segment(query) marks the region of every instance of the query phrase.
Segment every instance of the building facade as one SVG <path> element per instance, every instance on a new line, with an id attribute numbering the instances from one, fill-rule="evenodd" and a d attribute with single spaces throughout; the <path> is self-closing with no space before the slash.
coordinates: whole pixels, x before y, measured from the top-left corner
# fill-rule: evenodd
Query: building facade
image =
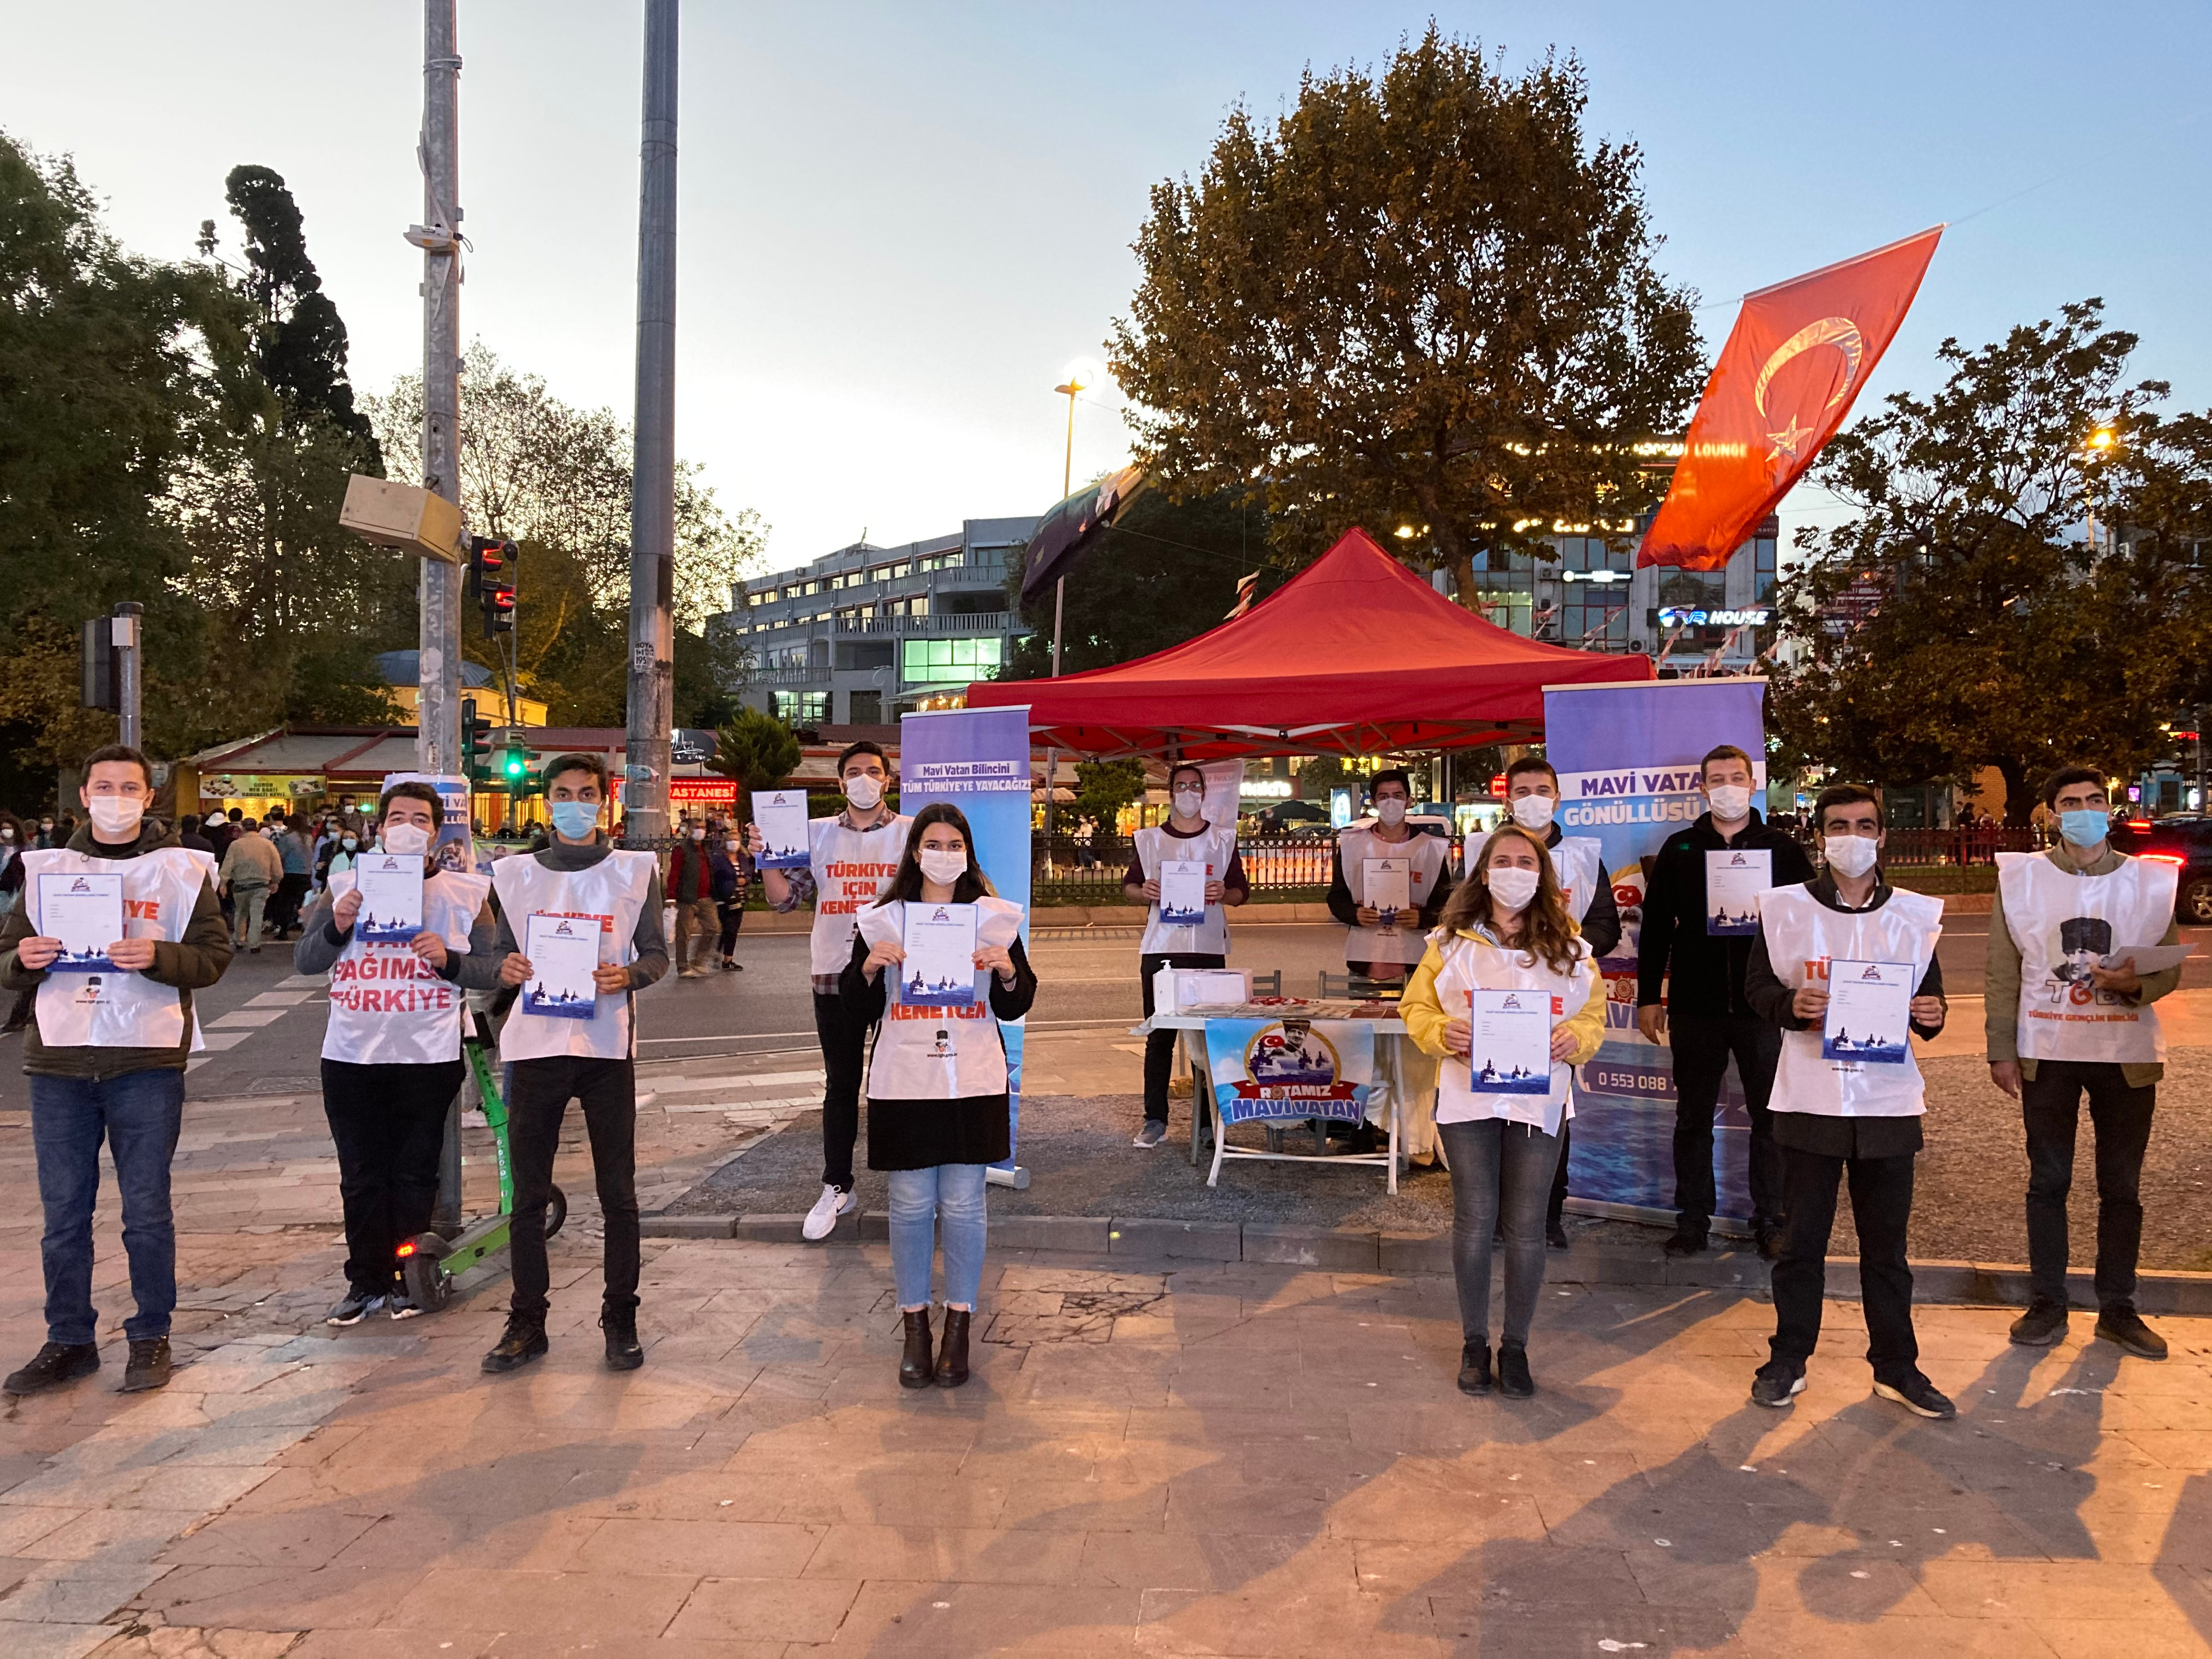
<path id="1" fill-rule="evenodd" d="M 1034 517 L 966 520 L 960 532 L 890 548 L 859 542 L 799 568 L 750 580 L 732 590 L 732 611 L 720 621 L 752 649 L 753 665 L 741 701 L 801 726 L 882 724 L 915 708 L 958 706 L 969 682 L 991 677 L 1025 629 L 1007 605 L 1007 574 L 1037 525 Z"/>

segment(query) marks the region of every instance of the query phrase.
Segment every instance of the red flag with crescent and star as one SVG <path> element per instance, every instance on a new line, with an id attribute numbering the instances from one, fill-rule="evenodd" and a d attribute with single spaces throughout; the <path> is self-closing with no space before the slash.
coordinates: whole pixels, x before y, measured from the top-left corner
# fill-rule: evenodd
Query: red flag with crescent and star
<path id="1" fill-rule="evenodd" d="M 1667 497 L 1642 540 L 1637 563 L 1705 570 L 1722 568 L 1755 525 L 1772 510 L 1839 428 L 1912 302 L 1944 227 L 1939 226 L 1904 240 L 1748 295 L 1698 405 Z"/>

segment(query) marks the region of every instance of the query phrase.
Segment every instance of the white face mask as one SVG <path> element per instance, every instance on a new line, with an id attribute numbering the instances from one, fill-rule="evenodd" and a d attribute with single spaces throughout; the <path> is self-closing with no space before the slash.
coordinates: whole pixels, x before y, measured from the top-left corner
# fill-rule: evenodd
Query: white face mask
<path id="1" fill-rule="evenodd" d="M 1494 904 L 1507 914 L 1516 914 L 1526 909 L 1536 896 L 1540 885 L 1540 872 L 1514 866 L 1492 867 L 1486 873 L 1486 879 Z"/>
<path id="2" fill-rule="evenodd" d="M 1200 790 L 1179 788 L 1172 792 L 1173 809 L 1176 815 L 1186 818 L 1195 818 L 1200 815 L 1204 800 L 1203 792 Z"/>
<path id="3" fill-rule="evenodd" d="M 1713 787 L 1706 792 L 1712 815 L 1717 819 L 1732 822 L 1744 818 L 1750 811 L 1752 792 L 1748 787 L 1732 785 Z"/>
<path id="4" fill-rule="evenodd" d="M 917 854 L 919 866 L 924 876 L 933 883 L 948 886 L 953 884 L 968 869 L 969 861 L 966 850 L 948 850 L 924 848 Z"/>
<path id="5" fill-rule="evenodd" d="M 881 802 L 884 792 L 882 781 L 869 773 L 851 775 L 845 780 L 843 793 L 850 805 L 864 811 L 872 811 Z"/>
<path id="6" fill-rule="evenodd" d="M 419 825 L 405 823 L 392 823 L 384 826 L 381 837 L 383 850 L 397 856 L 420 856 L 427 854 L 431 844 L 431 831 Z"/>
<path id="7" fill-rule="evenodd" d="M 143 817 L 146 804 L 142 797 L 116 795 L 92 796 L 88 801 L 88 811 L 94 825 L 106 835 L 115 836 L 136 830 Z"/>
<path id="8" fill-rule="evenodd" d="M 1375 802 L 1375 811 L 1381 823 L 1388 826 L 1395 827 L 1402 823 L 1407 813 L 1408 803 L 1401 798 L 1381 798 Z"/>
<path id="9" fill-rule="evenodd" d="M 1848 878 L 1856 878 L 1874 868 L 1879 858 L 1879 844 L 1876 838 L 1854 835 L 1829 835 L 1825 837 L 1823 844 L 1826 860 L 1833 872 Z"/>
<path id="10" fill-rule="evenodd" d="M 1511 817 L 1522 828 L 1539 833 L 1547 831 L 1553 822 L 1558 803 L 1553 797 L 1533 793 L 1513 799 L 1510 808 Z"/>
<path id="11" fill-rule="evenodd" d="M 356 849 L 357 846 L 357 838 L 352 836 L 346 836 L 342 840 L 342 845 L 344 850 L 350 852 Z"/>
<path id="12" fill-rule="evenodd" d="M 703 842 L 706 833 L 703 828 L 695 828 L 690 831 L 690 839 L 695 842 Z"/>

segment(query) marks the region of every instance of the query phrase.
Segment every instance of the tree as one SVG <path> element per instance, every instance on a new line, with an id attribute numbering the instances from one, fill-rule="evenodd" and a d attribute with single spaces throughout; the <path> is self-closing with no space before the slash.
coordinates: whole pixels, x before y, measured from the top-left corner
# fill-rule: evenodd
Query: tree
<path id="1" fill-rule="evenodd" d="M 1233 605 L 1241 576 L 1259 571 L 1259 596 L 1273 591 L 1289 574 L 1268 544 L 1266 514 L 1225 494 L 1174 502 L 1164 492 L 1149 491 L 1136 499 L 1066 579 L 1062 623 L 1062 667 L 1070 672 L 1131 660 L 1182 642 L 1221 623 Z M 1008 574 L 1008 609 L 1018 611 L 1032 632 L 1016 642 L 999 678 L 1027 679 L 1050 676 L 1054 599 L 1049 591 L 1028 606 L 1020 603 L 1021 570 Z"/>
<path id="2" fill-rule="evenodd" d="M 716 754 L 709 764 L 714 770 L 737 780 L 745 797 L 738 807 L 741 821 L 750 821 L 751 792 L 779 787 L 801 761 L 801 744 L 791 727 L 763 711 L 749 708 L 738 709 L 719 731 Z"/>
<path id="3" fill-rule="evenodd" d="M 1586 76 L 1576 58 L 1549 56 L 1519 78 L 1432 27 L 1376 80 L 1354 69 L 1303 79 L 1296 107 L 1266 134 L 1245 107 L 1231 112 L 1200 179 L 1158 184 L 1134 247 L 1143 270 L 1129 314 L 1112 329 L 1116 376 L 1135 402 L 1139 456 L 1182 495 L 1226 492 L 1266 503 L 1279 546 L 1310 559 L 1354 524 L 1382 532 L 1413 524 L 1423 540 L 1385 539 L 1416 562 L 1452 569 L 1469 605 L 1477 552 L 1547 555 L 1555 523 L 1624 525 L 1656 495 L 1633 446 L 1680 424 L 1698 393 L 1702 369 L 1689 290 L 1668 286 L 1655 269 L 1636 145 L 1585 140 Z"/>
<path id="4" fill-rule="evenodd" d="M 2160 726 L 2202 690 L 2212 626 L 2202 573 L 2183 550 L 2205 532 L 2212 448 L 2201 416 L 2162 422 L 2151 407 L 2167 392 L 2162 382 L 2122 383 L 2136 337 L 2102 325 L 2102 302 L 2091 298 L 1975 351 L 1947 338 L 1937 352 L 1950 375 L 1931 398 L 1899 392 L 1828 446 L 1818 477 L 1857 514 L 1836 528 L 1800 532 L 1801 563 L 1784 581 L 1778 615 L 1784 647 L 1768 694 L 1784 759 L 1893 784 L 1964 780 L 1990 766 L 2004 778 L 2008 823 L 2027 823 L 2041 774 L 2077 759 L 2124 775 L 2164 746 Z M 2094 546 L 2077 534 L 2093 507 L 2101 524 Z"/>
<path id="5" fill-rule="evenodd" d="M 1069 815 L 1073 819 L 1091 823 L 1095 835 L 1111 836 L 1116 832 L 1121 811 L 1141 799 L 1147 782 L 1143 763 L 1134 757 L 1100 762 L 1079 762 L 1076 767 L 1077 787 Z"/>

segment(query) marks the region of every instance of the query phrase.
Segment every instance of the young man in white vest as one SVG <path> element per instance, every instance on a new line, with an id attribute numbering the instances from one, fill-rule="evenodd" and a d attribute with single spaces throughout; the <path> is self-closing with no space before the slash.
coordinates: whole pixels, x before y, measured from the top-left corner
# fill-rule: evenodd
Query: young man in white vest
<path id="1" fill-rule="evenodd" d="M 562 1121 L 572 1097 L 582 1109 L 605 1225 L 603 1327 L 607 1368 L 631 1370 L 643 1362 L 635 1324 L 641 1256 L 635 1173 L 635 1107 L 634 992 L 659 980 L 670 965 L 662 927 L 662 886 L 653 854 L 615 848 L 597 827 L 609 793 L 606 767 L 596 756 L 571 754 L 548 762 L 542 776 L 553 837 L 543 851 L 506 857 L 493 865 L 492 881 L 501 916 L 489 975 L 467 957 L 460 981 L 471 989 L 489 979 L 512 988 L 528 988 L 535 976 L 526 950 L 532 917 L 595 925 L 600 943 L 588 1016 L 532 1012 L 528 988 L 516 1001 L 501 1032 L 501 1059 L 511 1066 L 510 1145 L 514 1194 L 510 1251 L 514 1285 L 507 1330 L 482 1363 L 485 1372 L 511 1371 L 545 1354 L 550 1274 L 543 1229 Z"/>
<path id="2" fill-rule="evenodd" d="M 233 959 L 232 942 L 214 889 L 213 857 L 182 848 L 170 827 L 144 815 L 153 791 L 150 763 L 138 750 L 117 744 L 88 755 L 80 795 L 90 818 L 64 846 L 22 852 L 23 894 L 0 926 L 0 988 L 35 994 L 35 1023 L 24 1038 L 33 1146 L 45 1223 L 41 1248 L 47 1340 L 33 1359 L 0 1382 L 0 1390 L 20 1395 L 70 1382 L 98 1369 L 97 1320 L 91 1294 L 94 1268 L 93 1221 L 105 1140 L 116 1171 L 135 1311 L 124 1323 L 129 1349 L 123 1391 L 160 1389 L 172 1375 L 168 1334 L 177 1293 L 170 1168 L 180 1130 L 185 1066 L 194 1036 L 191 993 L 216 983 Z M 38 930 L 43 891 L 75 877 L 121 877 L 123 935 L 106 948 L 112 969 L 56 969 L 64 940 Z"/>
<path id="3" fill-rule="evenodd" d="M 422 1313 L 398 1282 L 398 1247 L 429 1227 L 435 1206 L 447 1116 L 463 1081 L 464 963 L 475 958 L 479 984 L 489 984 L 499 961 L 496 922 L 488 902 L 489 877 L 438 866 L 429 856 L 443 821 L 443 802 L 427 781 L 402 781 L 383 793 L 374 824 L 381 853 L 423 862 L 421 928 L 409 939 L 370 939 L 356 928 L 363 906 L 357 866 L 332 872 L 328 890 L 306 917 L 293 964 L 300 975 L 329 975 L 329 1014 L 320 1063 L 325 1109 L 339 1161 L 349 1290 L 325 1318 L 328 1325 L 347 1328 L 379 1311 L 401 1320 Z"/>
<path id="4" fill-rule="evenodd" d="M 1346 961 L 1351 973 L 1375 980 L 1403 981 L 1427 949 L 1426 932 L 1435 927 L 1450 887 L 1449 842 L 1442 837 L 1423 835 L 1405 823 L 1412 803 L 1409 774 L 1398 768 L 1376 772 L 1369 783 L 1373 822 L 1349 824 L 1337 836 L 1327 902 L 1333 915 L 1346 927 Z M 1367 878 L 1372 861 L 1396 859 L 1407 862 L 1408 908 L 1387 913 L 1368 902 Z"/>
<path id="5" fill-rule="evenodd" d="M 1888 887 L 1878 869 L 1887 831 L 1879 796 L 1860 785 L 1835 785 L 1820 792 L 1814 809 L 1826 869 L 1810 883 L 1769 889 L 1760 898 L 1760 927 L 1745 972 L 1744 994 L 1753 1010 L 1783 1031 L 1771 1106 L 1789 1224 L 1771 1276 L 1778 1328 L 1750 1392 L 1754 1404 L 1779 1409 L 1793 1403 L 1820 1336 L 1827 1253 L 1839 1184 L 1848 1176 L 1875 1393 L 1928 1419 L 1951 1419 L 1956 1408 L 1918 1369 L 1907 1246 L 1916 1156 L 1923 1146 L 1923 1086 L 1909 1038 L 1933 1039 L 1947 1015 L 1936 946 L 1942 928 L 1941 900 Z M 1830 1003 L 1846 995 L 1856 1012 L 1829 1019 Z"/>
<path id="6" fill-rule="evenodd" d="M 1996 1086 L 2021 1102 L 2031 1174 L 2027 1199 L 2031 1304 L 2009 1329 L 2012 1342 L 2036 1347 L 2056 1344 L 2067 1332 L 2068 1209 L 2081 1098 L 2086 1092 L 2094 1132 L 2099 1214 L 2094 1284 L 2100 1310 L 2094 1334 L 2138 1358 L 2165 1359 L 2168 1346 L 2136 1314 L 2134 1301 L 2142 1224 L 2139 1185 L 2166 1048 L 2154 1003 L 2179 986 L 2180 966 L 2141 972 L 2125 947 L 2175 944 L 2176 865 L 2125 856 L 2109 846 L 2110 798 L 2101 773 L 2070 765 L 2046 779 L 2042 799 L 2058 820 L 2061 842 L 2043 854 L 1998 854 L 1999 881 L 1990 923 L 1985 1006 L 1987 1054 Z"/>
<path id="7" fill-rule="evenodd" d="M 1554 819 L 1560 799 L 1558 775 L 1547 758 L 1527 753 L 1510 763 L 1505 773 L 1509 808 L 1516 823 L 1541 836 L 1554 863 L 1567 908 L 1579 927 L 1602 977 L 1604 961 L 1619 945 L 1623 929 L 1601 841 L 1592 836 L 1566 836 Z M 1561 1122 L 1560 1147 L 1547 1213 L 1547 1240 L 1552 1249 L 1569 1248 L 1562 1218 L 1568 1185 L 1571 1123 Z"/>
<path id="8" fill-rule="evenodd" d="M 872 905 L 898 871 L 912 817 L 893 812 L 884 799 L 892 781 L 888 759 L 881 746 L 865 738 L 848 745 L 838 757 L 836 772 L 847 804 L 838 815 L 809 821 L 809 864 L 803 872 L 761 867 L 765 896 L 773 908 L 786 913 L 811 900 L 815 912 L 810 934 L 810 974 L 817 1040 L 824 1060 L 823 1190 L 802 1223 L 802 1237 L 811 1242 L 830 1237 L 841 1217 L 856 1209 L 854 1164 L 868 1021 L 852 1016 L 840 992 L 840 980 L 851 952 L 859 913 Z M 746 848 L 757 858 L 766 848 L 758 824 L 747 825 Z"/>
<path id="9" fill-rule="evenodd" d="M 1236 843 L 1235 823 L 1215 827 L 1204 817 L 1206 779 L 1199 766 L 1183 762 L 1171 768 L 1169 777 L 1171 816 L 1164 824 L 1138 830 L 1123 890 L 1127 902 L 1148 905 L 1146 925 L 1140 943 L 1140 994 L 1145 1017 L 1154 1012 L 1154 976 L 1162 967 L 1219 968 L 1225 966 L 1229 934 L 1224 908 L 1246 902 L 1249 889 Z M 1168 1120 L 1168 1091 L 1177 1032 L 1157 1030 L 1147 1036 L 1144 1060 L 1144 1120 L 1132 1144 L 1143 1149 L 1158 1146 L 1165 1137 Z M 1160 912 L 1160 865 L 1167 861 L 1205 861 L 1204 915 L 1197 924 L 1166 924 Z"/>

